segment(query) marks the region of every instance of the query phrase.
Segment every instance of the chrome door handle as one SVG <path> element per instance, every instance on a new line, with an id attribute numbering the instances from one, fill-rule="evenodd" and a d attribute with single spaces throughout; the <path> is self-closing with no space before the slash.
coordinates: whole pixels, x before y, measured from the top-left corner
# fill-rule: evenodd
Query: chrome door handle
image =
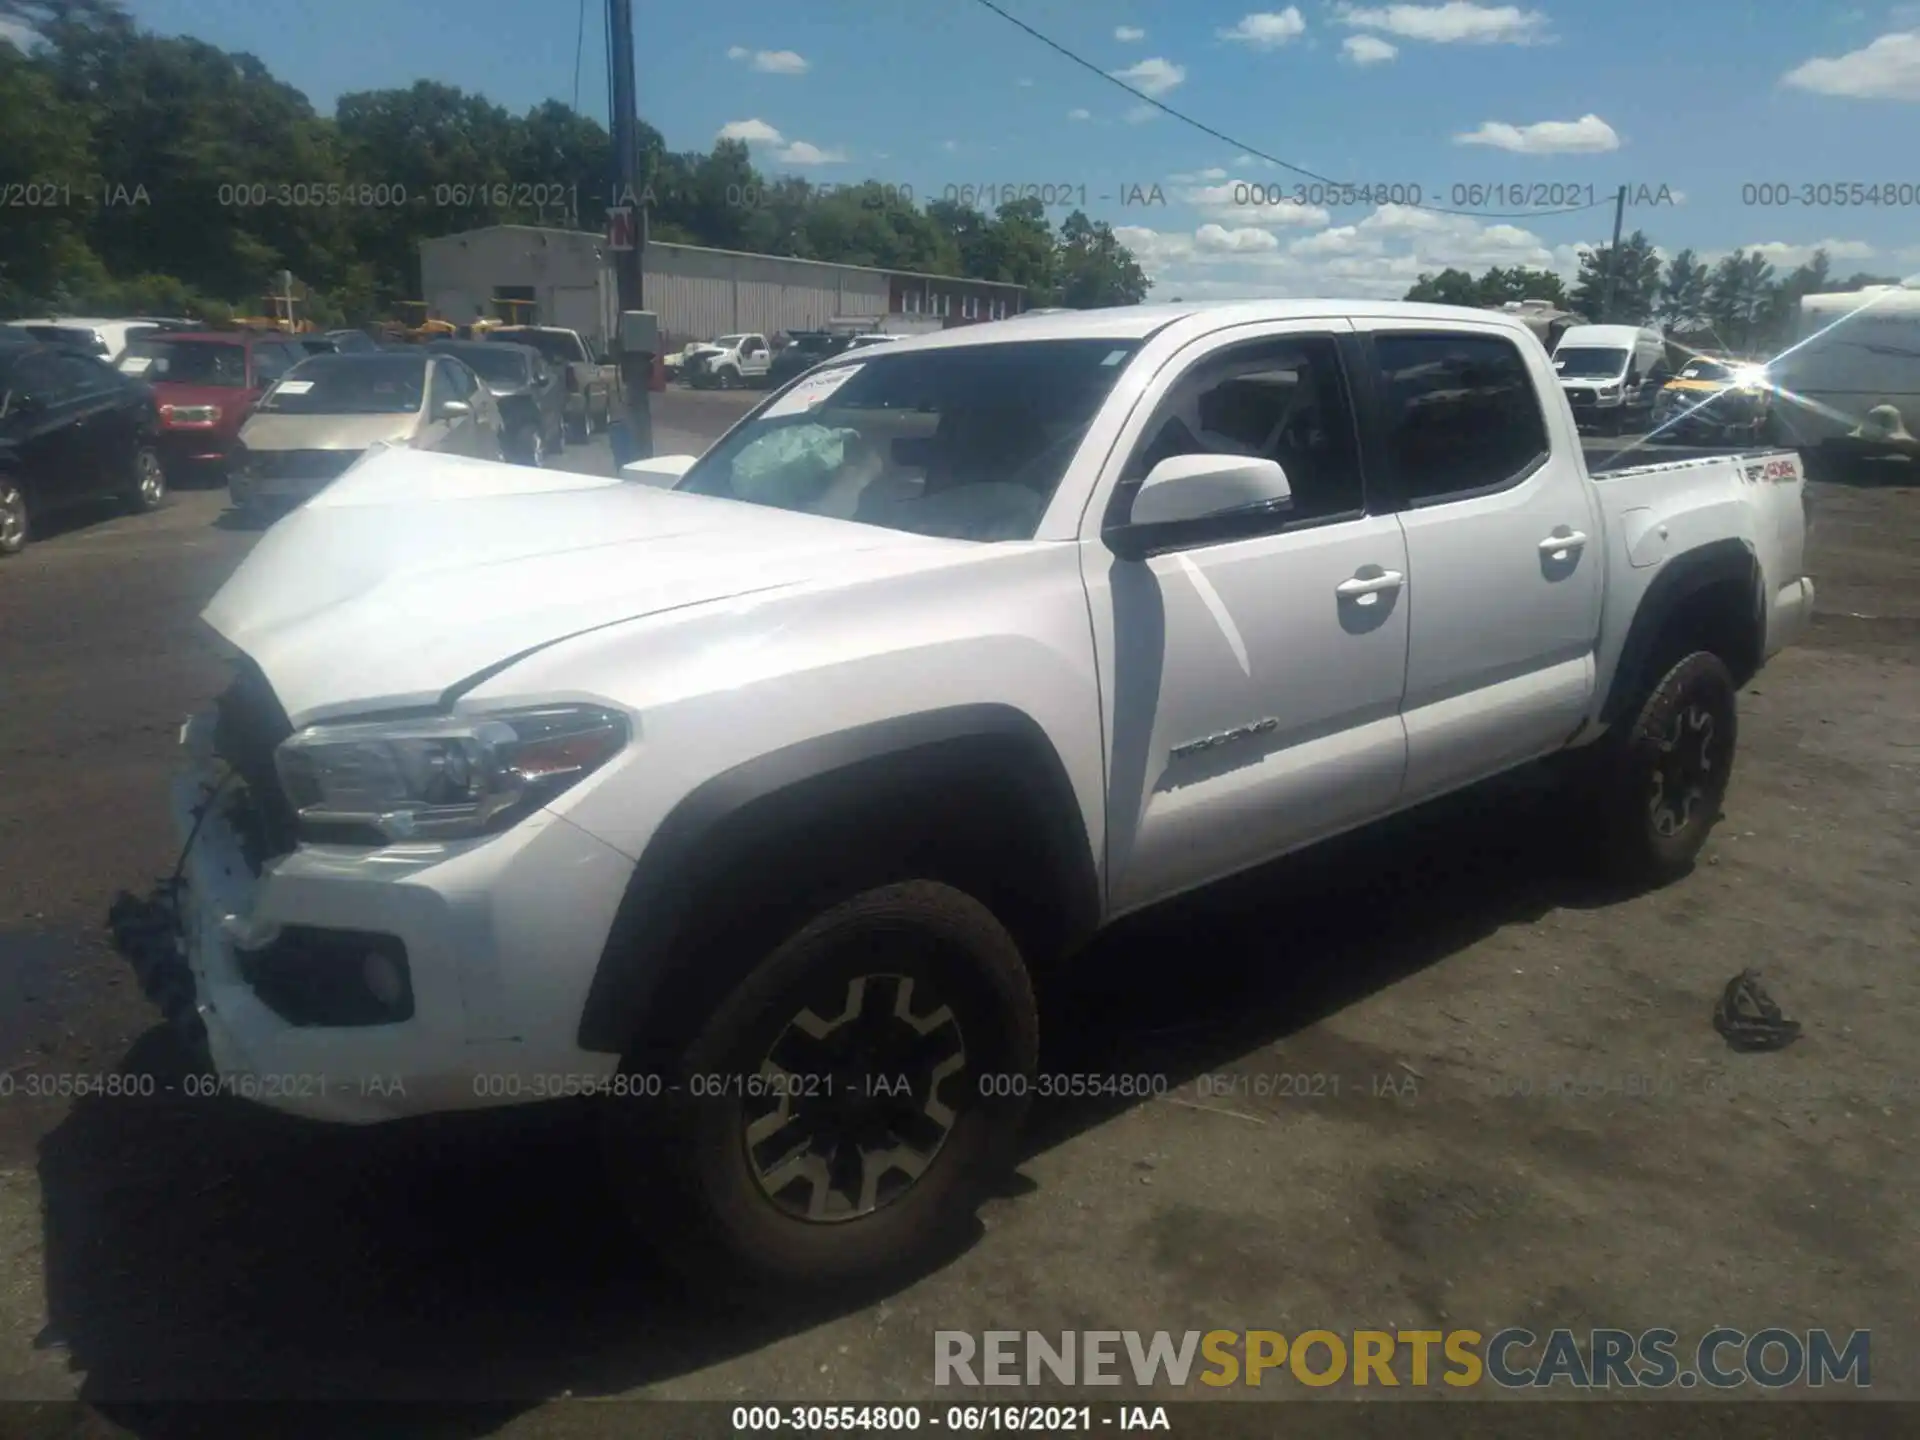
<path id="1" fill-rule="evenodd" d="M 1589 539 L 1585 533 L 1575 531 L 1564 535 L 1548 537 L 1539 542 L 1538 548 L 1541 555 L 1553 558 L 1562 558 L 1569 552 L 1583 548 Z"/>
<path id="2" fill-rule="evenodd" d="M 1336 594 L 1343 598 L 1357 598 L 1398 589 L 1404 584 L 1404 576 L 1401 572 L 1385 571 L 1377 575 L 1365 578 L 1355 577 L 1340 583 L 1336 588 Z"/>

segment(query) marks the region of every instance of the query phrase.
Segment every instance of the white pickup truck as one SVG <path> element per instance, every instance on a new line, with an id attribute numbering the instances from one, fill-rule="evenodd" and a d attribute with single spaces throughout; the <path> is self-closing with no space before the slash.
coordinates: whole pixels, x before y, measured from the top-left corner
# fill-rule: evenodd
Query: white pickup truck
<path id="1" fill-rule="evenodd" d="M 1652 883 L 1686 871 L 1717 817 L 1734 755 L 1736 692 L 1809 616 L 1800 464 L 1786 452 L 1677 461 L 1591 477 L 1547 353 L 1516 318 L 1406 303 L 1273 302 L 1139 307 L 1019 318 L 858 351 L 771 394 L 704 456 L 638 462 L 631 483 L 402 451 L 376 452 L 270 530 L 204 613 L 240 657 L 232 689 L 183 731 L 181 883 L 119 907 L 115 930 L 149 990 L 244 1096 L 343 1123 L 590 1094 L 603 1109 L 610 1174 L 647 1234 L 712 1281 L 813 1285 L 877 1280 L 940 1246 L 1008 1162 L 1037 1067 L 1033 977 L 1123 915 L 1524 764 L 1577 749 L 1575 823 L 1600 838 L 1605 859 Z"/>
<path id="2" fill-rule="evenodd" d="M 754 332 L 723 336 L 688 353 L 680 368 L 681 376 L 693 387 L 731 389 L 758 384 L 767 377 L 772 363 L 772 351 L 765 336 Z"/>

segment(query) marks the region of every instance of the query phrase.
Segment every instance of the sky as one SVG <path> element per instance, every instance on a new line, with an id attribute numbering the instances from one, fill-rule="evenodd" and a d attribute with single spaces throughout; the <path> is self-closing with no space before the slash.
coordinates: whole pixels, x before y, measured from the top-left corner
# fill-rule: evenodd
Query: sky
<path id="1" fill-rule="evenodd" d="M 1262 10 L 1212 0 L 993 0 L 1084 65 L 975 0 L 733 0 L 723 5 L 635 1 L 639 111 L 675 149 L 705 149 L 723 134 L 745 138 L 764 173 L 799 174 L 829 186 L 876 178 L 922 200 L 967 197 L 986 208 L 1016 186 L 1040 196 L 1056 223 L 1077 207 L 1113 224 L 1153 277 L 1153 297 L 1400 295 L 1421 271 L 1523 264 L 1575 274 L 1578 247 L 1608 240 L 1617 186 L 1629 187 L 1625 229 L 1643 228 L 1664 254 L 1689 246 L 1707 258 L 1757 246 L 1784 269 L 1824 244 L 1837 272 L 1920 273 L 1920 4 L 1631 0 L 1603 4 L 1347 3 L 1325 0 Z M 520 111 L 551 98 L 607 115 L 603 0 L 135 0 L 128 7 L 144 26 L 254 53 L 327 112 L 339 94 L 433 77 Z M 1212 136 L 1140 99 L 1150 97 L 1218 133 Z"/>

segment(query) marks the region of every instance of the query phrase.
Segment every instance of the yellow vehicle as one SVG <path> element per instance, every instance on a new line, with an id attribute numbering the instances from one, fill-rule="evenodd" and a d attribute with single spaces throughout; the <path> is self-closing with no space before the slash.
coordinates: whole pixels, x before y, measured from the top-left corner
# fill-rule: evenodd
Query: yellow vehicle
<path id="1" fill-rule="evenodd" d="M 1652 419 L 1654 433 L 1665 439 L 1697 439 L 1713 443 L 1760 441 L 1767 434 L 1775 389 L 1765 364 L 1722 356 L 1696 355 L 1687 360 L 1656 397 Z"/>
<path id="2" fill-rule="evenodd" d="M 431 313 L 426 301 L 406 300 L 395 303 L 396 316 L 383 327 L 389 338 L 408 343 L 420 343 L 439 338 L 456 338 L 459 327 Z"/>
<path id="3" fill-rule="evenodd" d="M 269 314 L 236 317 L 233 322 L 237 327 L 254 330 L 266 330 L 289 334 L 313 334 L 318 328 L 309 320 L 299 317 L 297 297 L 282 294 L 262 296 Z"/>

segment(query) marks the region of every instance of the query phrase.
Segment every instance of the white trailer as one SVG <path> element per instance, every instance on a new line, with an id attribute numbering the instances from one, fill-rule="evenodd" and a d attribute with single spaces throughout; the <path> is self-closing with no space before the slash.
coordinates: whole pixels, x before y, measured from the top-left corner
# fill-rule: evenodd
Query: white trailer
<path id="1" fill-rule="evenodd" d="M 1810 295 L 1802 298 L 1794 340 L 1770 366 L 1770 379 L 1776 388 L 1774 407 L 1778 440 L 1805 450 L 1864 457 L 1905 456 L 1920 462 L 1920 447 L 1910 430 L 1920 423 L 1920 286 L 1909 284 L 1873 286 L 1859 291 Z"/>

